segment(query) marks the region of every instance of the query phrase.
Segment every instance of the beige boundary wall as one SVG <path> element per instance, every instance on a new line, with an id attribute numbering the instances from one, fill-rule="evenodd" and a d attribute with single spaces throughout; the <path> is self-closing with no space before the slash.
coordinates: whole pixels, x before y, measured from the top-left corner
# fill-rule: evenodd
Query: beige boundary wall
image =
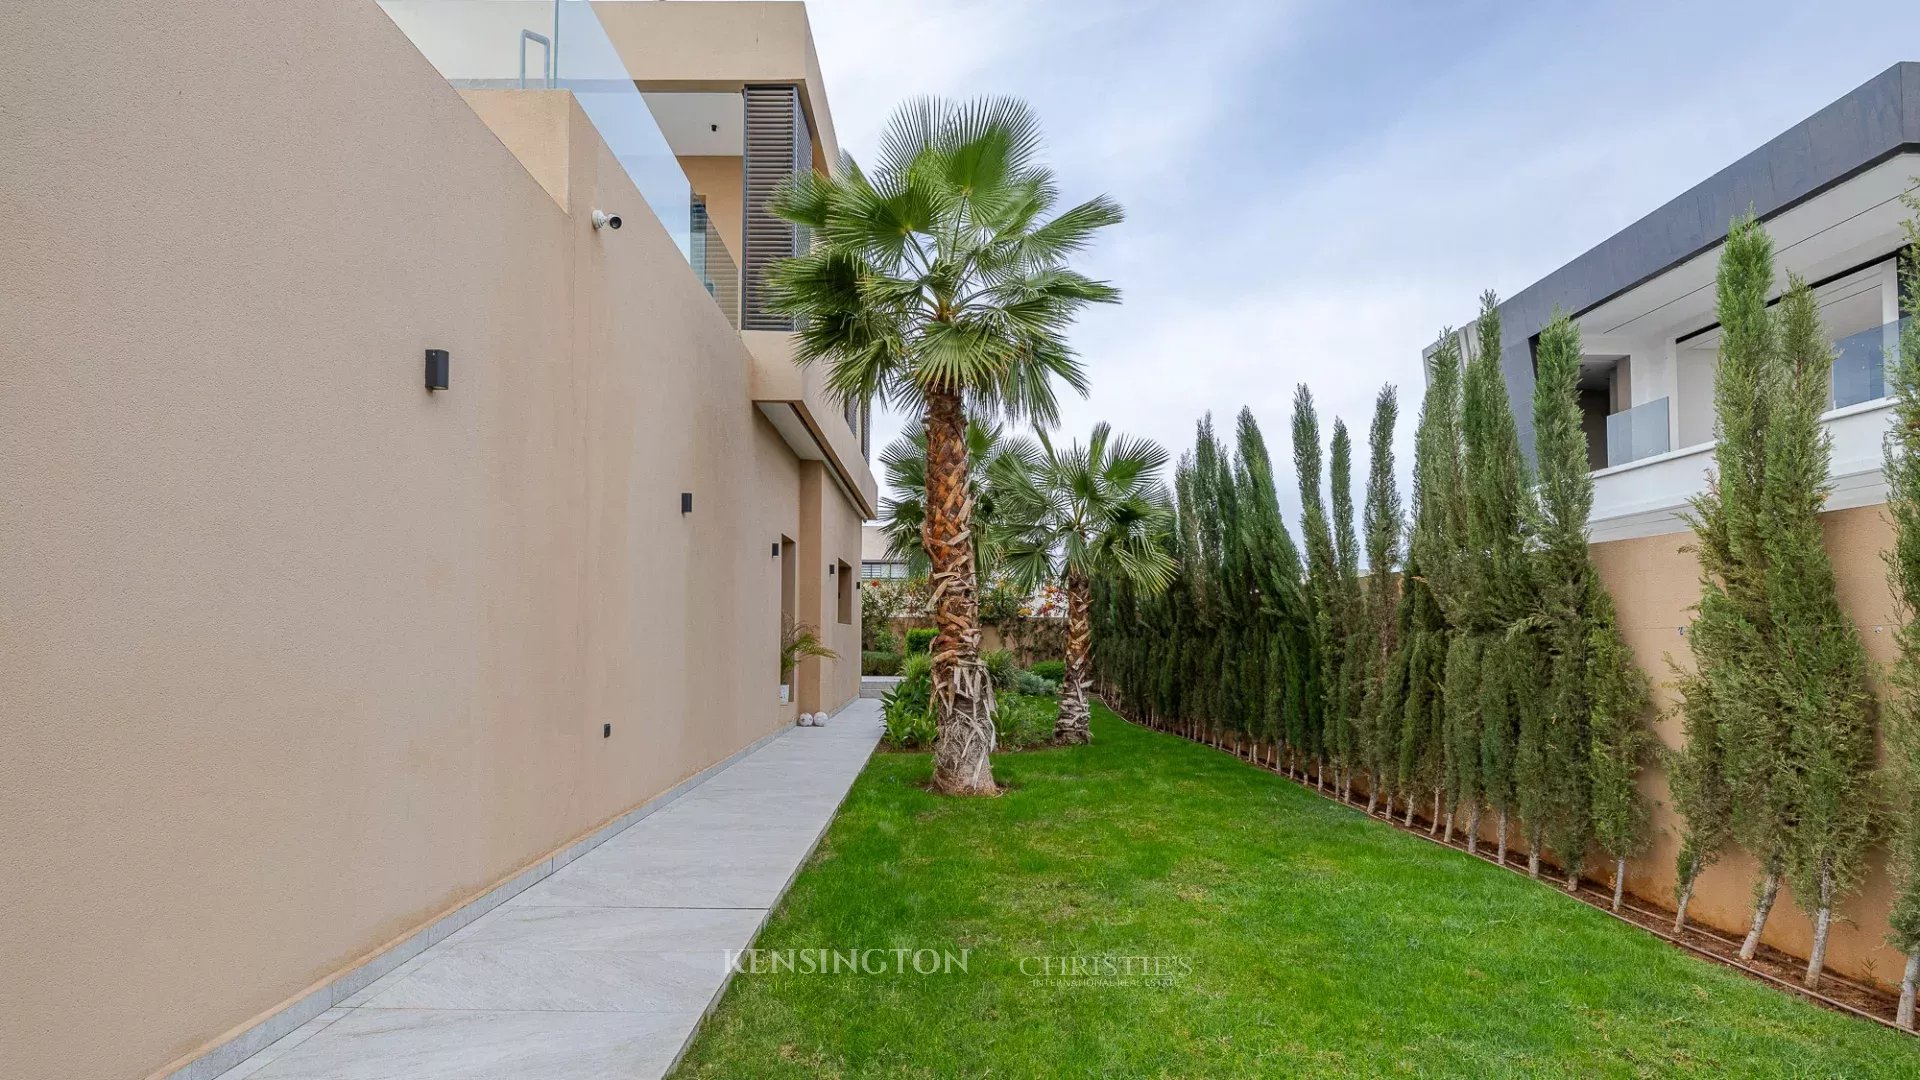
<path id="1" fill-rule="evenodd" d="M 1618 607 L 1623 630 L 1639 664 L 1655 683 L 1656 732 L 1664 745 L 1679 746 L 1685 739 L 1669 659 L 1690 669 L 1694 658 L 1681 629 L 1691 622 L 1699 594 L 1697 560 L 1682 549 L 1693 539 L 1690 532 L 1594 544 L 1590 550 Z M 1830 512 L 1824 515 L 1826 545 L 1835 567 L 1839 596 L 1877 666 L 1894 659 L 1896 615 L 1881 553 L 1891 547 L 1892 533 L 1881 505 Z M 1839 972 L 1896 988 L 1905 958 L 1885 942 L 1891 895 L 1884 849 L 1876 847 L 1868 854 L 1871 868 L 1860 889 L 1839 908 L 1827 963 Z M 1648 854 L 1628 864 L 1628 891 L 1672 908 L 1682 820 L 1673 810 L 1663 770 L 1657 763 L 1644 773 L 1641 786 L 1653 806 L 1654 845 Z M 1742 851 L 1730 850 L 1700 881 L 1690 905 L 1689 920 L 1743 934 L 1750 918 L 1756 863 Z M 1764 942 L 1801 958 L 1808 954 L 1813 933 L 1810 920 L 1787 889 L 1769 919 Z M 1884 693 L 1884 681 L 1876 679 L 1873 690 Z"/>
<path id="2" fill-rule="evenodd" d="M 504 131 L 524 165 L 370 1 L 292 0 L 276 4 L 18 4 L 0 36 L 0 232 L 8 259 L 0 295 L 0 649 L 0 1076 L 45 1080 L 139 1078 L 177 1064 L 604 823 L 792 721 L 776 700 L 781 535 L 799 540 L 802 569 L 859 563 L 858 513 L 752 406 L 749 356 L 577 107 L 564 97 L 527 105 Z M 848 661 L 813 664 L 814 708 L 833 708 L 858 690 L 858 597 L 850 624 L 826 627 Z M 452 352 L 451 389 L 422 390 L 422 352 Z M 625 214 L 618 234 L 588 227 L 593 206 Z"/>

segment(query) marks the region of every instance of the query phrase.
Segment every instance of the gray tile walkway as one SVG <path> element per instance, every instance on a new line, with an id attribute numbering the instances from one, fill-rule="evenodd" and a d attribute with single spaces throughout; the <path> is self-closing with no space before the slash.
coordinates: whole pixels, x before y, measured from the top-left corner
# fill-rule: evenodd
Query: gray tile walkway
<path id="1" fill-rule="evenodd" d="M 443 940 L 225 1073 L 218 1080 L 553 1080 L 661 1077 L 671 1068 L 727 982 L 726 954 L 747 947 L 818 839 L 880 736 L 877 701 L 853 701 L 824 728 L 792 729 Z"/>

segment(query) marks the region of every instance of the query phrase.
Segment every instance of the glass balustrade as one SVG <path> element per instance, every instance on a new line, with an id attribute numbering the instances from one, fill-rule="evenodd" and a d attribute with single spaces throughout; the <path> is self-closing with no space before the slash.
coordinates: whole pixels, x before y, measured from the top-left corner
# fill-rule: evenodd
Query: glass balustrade
<path id="1" fill-rule="evenodd" d="M 674 151 L 587 0 L 380 0 L 381 6 L 439 73 L 458 89 L 563 89 L 571 92 L 647 204 L 734 325 L 738 325 L 739 275 L 733 257 L 699 206 Z M 608 211 L 631 216 L 630 208 L 606 207 Z"/>
<path id="2" fill-rule="evenodd" d="M 1616 467 L 1670 451 L 1669 399 L 1663 397 L 1606 417 L 1606 431 L 1607 467 Z"/>
<path id="3" fill-rule="evenodd" d="M 1910 320 L 1905 319 L 1841 337 L 1835 341 L 1831 394 L 1831 407 L 1841 408 L 1886 397 L 1885 368 L 1887 357 L 1897 349 L 1901 329 Z"/>

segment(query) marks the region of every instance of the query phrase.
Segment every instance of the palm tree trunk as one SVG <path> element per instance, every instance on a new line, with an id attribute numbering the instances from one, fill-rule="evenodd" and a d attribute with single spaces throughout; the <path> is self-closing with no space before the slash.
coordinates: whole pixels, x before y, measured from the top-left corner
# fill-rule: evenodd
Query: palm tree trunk
<path id="1" fill-rule="evenodd" d="M 1752 959 L 1757 952 L 1766 923 L 1780 887 L 1780 874 L 1770 870 L 1764 878 L 1760 894 L 1757 900 L 1750 929 L 1739 952 L 1740 960 L 1747 961 Z"/>
<path id="2" fill-rule="evenodd" d="M 1064 674 L 1059 697 L 1059 711 L 1053 738 L 1057 744 L 1084 744 L 1090 742 L 1090 713 L 1087 694 L 1090 672 L 1091 621 L 1090 617 L 1091 585 L 1084 573 L 1069 570 L 1066 576 L 1067 610 L 1067 632 L 1064 661 Z"/>
<path id="3" fill-rule="evenodd" d="M 927 442 L 925 518 L 922 537 L 930 563 L 937 634 L 930 647 L 936 726 L 933 787 L 941 793 L 959 795 L 992 794 L 998 791 L 991 769 L 991 754 L 995 745 L 992 685 L 980 656 L 980 628 L 978 616 L 964 411 L 959 393 L 932 390 L 927 394 L 923 421 Z"/>
<path id="4" fill-rule="evenodd" d="M 1916 988 L 1920 986 L 1920 949 L 1908 954 L 1901 986 L 1901 991 L 1896 1016 L 1896 1025 L 1907 1030 L 1913 1030 L 1915 1025 Z"/>

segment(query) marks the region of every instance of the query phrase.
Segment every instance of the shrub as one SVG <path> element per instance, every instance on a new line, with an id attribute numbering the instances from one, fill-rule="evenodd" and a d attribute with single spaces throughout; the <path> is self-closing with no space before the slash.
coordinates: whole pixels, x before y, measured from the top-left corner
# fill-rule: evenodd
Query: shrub
<path id="1" fill-rule="evenodd" d="M 898 652 L 879 650 L 868 650 L 862 652 L 862 675 L 890 676 L 899 674 L 902 658 Z"/>
<path id="2" fill-rule="evenodd" d="M 1013 689 L 1016 693 L 1028 696 L 1048 698 L 1056 697 L 1059 691 L 1059 684 L 1026 670 L 1021 670 L 1014 673 Z"/>
<path id="3" fill-rule="evenodd" d="M 1028 668 L 1028 672 L 1057 684 L 1063 682 L 1065 673 L 1063 660 L 1046 660 L 1035 663 Z"/>
<path id="4" fill-rule="evenodd" d="M 1017 668 L 1014 656 L 1010 650 L 1002 648 L 985 652 L 981 658 L 987 670 L 995 691 L 1004 691 L 1012 689 Z"/>
<path id="5" fill-rule="evenodd" d="M 1019 617 L 1024 599 L 1023 594 L 1009 584 L 995 583 L 988 585 L 981 591 L 979 599 L 979 617 L 983 623 L 1003 623 Z"/>
<path id="6" fill-rule="evenodd" d="M 886 741 L 891 748 L 899 750 L 923 749 L 931 746 L 936 732 L 932 706 L 931 659 L 923 652 L 907 655 L 901 667 L 902 681 L 882 698 L 882 708 L 886 729 Z"/>
<path id="7" fill-rule="evenodd" d="M 899 654 L 902 650 L 899 637 L 884 626 L 870 632 L 863 625 L 863 635 L 870 640 L 862 647 L 867 651 Z"/>
<path id="8" fill-rule="evenodd" d="M 937 635 L 937 629 L 929 627 L 909 629 L 906 633 L 905 640 L 905 650 L 908 655 L 924 655 L 928 654 L 932 642 Z"/>
<path id="9" fill-rule="evenodd" d="M 1058 703 L 1049 697 L 1007 694 L 998 698 L 993 718 L 999 749 L 1017 750 L 1047 743 L 1052 737 L 1058 713 Z"/>

